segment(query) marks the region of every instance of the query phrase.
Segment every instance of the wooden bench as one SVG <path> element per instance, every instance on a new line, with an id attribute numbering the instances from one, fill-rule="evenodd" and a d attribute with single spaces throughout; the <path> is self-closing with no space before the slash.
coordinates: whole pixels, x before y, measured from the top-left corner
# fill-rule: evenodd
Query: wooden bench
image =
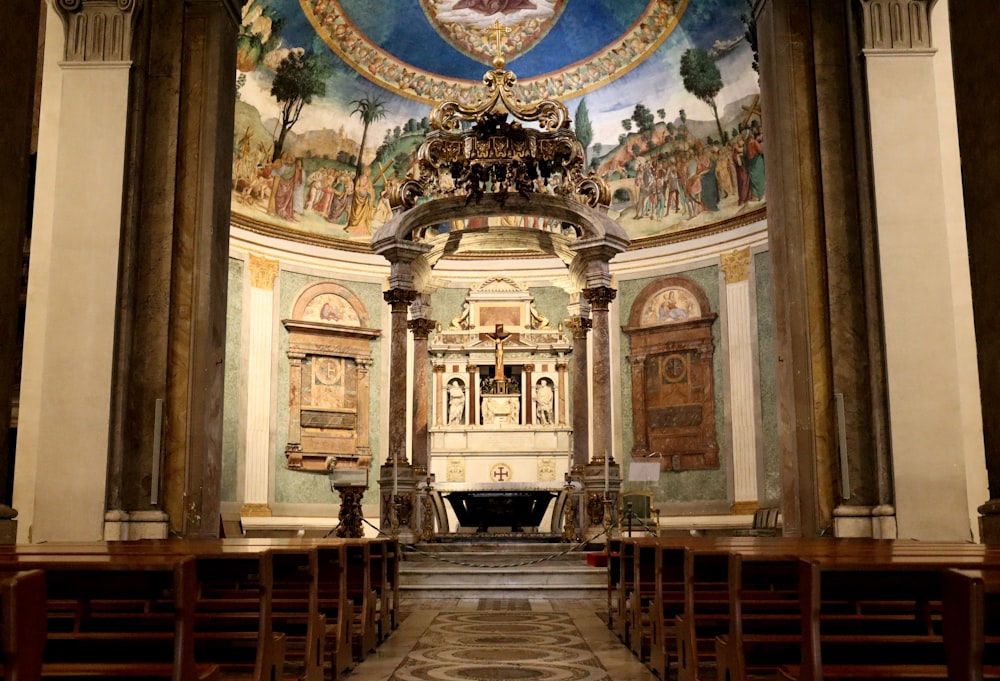
<path id="1" fill-rule="evenodd" d="M 40 569 L 0 575 L 0 676 L 6 681 L 36 681 L 40 679 L 46 630 L 46 602 L 45 575 Z"/>
<path id="2" fill-rule="evenodd" d="M 947 659 L 939 623 L 933 614 L 941 609 L 943 572 L 949 566 L 989 563 L 997 556 L 983 553 L 976 555 L 897 555 L 888 557 L 842 556 L 813 557 L 801 560 L 799 577 L 802 632 L 801 666 L 785 665 L 778 670 L 782 677 L 812 680 L 846 678 L 948 678 Z M 852 603 L 858 612 L 864 614 L 866 603 L 874 605 L 866 616 L 879 625 L 849 632 L 837 628 L 837 620 L 825 617 L 829 604 Z M 878 623 L 888 613 L 909 615 L 908 621 Z M 895 624 L 907 625 L 898 629 Z"/>
<path id="3" fill-rule="evenodd" d="M 194 558 L 197 587 L 193 613 L 195 654 L 199 660 L 217 663 L 226 677 L 268 680 L 282 677 L 285 664 L 286 634 L 274 629 L 273 599 L 274 579 L 274 556 L 267 551 L 226 548 L 217 540 L 151 540 L 132 542 L 109 542 L 59 543 L 17 546 L 13 550 L 22 555 L 41 555 L 109 556 L 118 559 L 157 557 L 167 559 Z M 105 627 L 119 626 L 140 630 L 154 630 L 161 625 L 156 621 L 166 616 L 156 602 L 133 604 L 133 608 L 120 609 L 121 599 L 90 602 L 91 618 L 100 619 Z M 50 616 L 50 624 L 58 624 L 58 619 Z M 134 612 L 135 607 L 142 607 L 142 613 Z"/>
<path id="4" fill-rule="evenodd" d="M 46 601 L 49 611 L 41 678 L 78 678 L 88 676 L 98 678 L 169 679 L 173 681 L 214 680 L 219 678 L 220 670 L 215 664 L 196 664 L 194 632 L 194 604 L 196 596 L 196 567 L 194 559 L 187 557 L 83 555 L 22 555 L 10 550 L 0 551 L 0 571 L 42 570 L 45 574 Z M 117 621 L 102 630 L 102 619 L 88 616 L 94 602 L 119 603 L 121 613 L 136 604 L 156 602 L 168 616 L 157 618 L 163 627 L 146 631 L 122 630 Z M 64 617 L 67 608 L 74 615 L 75 630 L 67 632 L 52 627 L 54 619 Z"/>

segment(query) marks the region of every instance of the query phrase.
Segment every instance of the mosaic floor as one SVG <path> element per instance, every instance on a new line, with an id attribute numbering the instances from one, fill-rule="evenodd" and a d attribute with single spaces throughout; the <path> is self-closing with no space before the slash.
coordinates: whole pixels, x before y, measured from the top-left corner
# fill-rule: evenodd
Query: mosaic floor
<path id="1" fill-rule="evenodd" d="M 598 603 L 539 599 L 456 599 L 444 602 L 412 601 L 403 608 L 404 618 L 401 625 L 374 655 L 344 676 L 345 681 L 526 681 L 537 679 L 563 681 L 651 681 L 655 678 L 617 639 L 600 618 Z"/>

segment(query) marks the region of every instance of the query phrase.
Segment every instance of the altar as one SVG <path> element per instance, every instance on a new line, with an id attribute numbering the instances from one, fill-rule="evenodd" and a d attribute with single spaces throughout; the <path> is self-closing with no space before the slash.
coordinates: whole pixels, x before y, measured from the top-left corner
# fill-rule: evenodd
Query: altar
<path id="1" fill-rule="evenodd" d="M 567 372 L 571 343 L 561 326 L 554 328 L 537 308 L 529 288 L 507 277 L 492 277 L 471 288 L 459 314 L 447 328 L 439 329 L 427 346 L 434 370 L 428 464 L 436 493 L 436 523 L 439 533 L 468 532 L 553 532 L 561 520 L 560 494 L 572 465 L 572 429 L 568 423 Z"/>
<path id="2" fill-rule="evenodd" d="M 507 488 L 497 486 L 491 489 L 446 492 L 442 495 L 450 504 L 457 518 L 460 530 L 470 531 L 474 528 L 477 533 L 509 531 L 513 533 L 538 532 L 551 503 L 558 495 L 554 491 Z"/>

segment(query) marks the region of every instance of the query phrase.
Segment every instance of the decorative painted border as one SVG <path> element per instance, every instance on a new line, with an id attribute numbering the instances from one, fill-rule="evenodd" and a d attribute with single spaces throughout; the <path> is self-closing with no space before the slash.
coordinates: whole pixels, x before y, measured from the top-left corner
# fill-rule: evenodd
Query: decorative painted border
<path id="1" fill-rule="evenodd" d="M 349 18 L 336 0 L 299 0 L 304 14 L 327 45 L 357 72 L 375 84 L 406 98 L 433 105 L 443 101 L 472 102 L 481 94 L 481 82 L 449 78 L 416 68 L 398 60 L 367 38 Z M 622 36 L 597 53 L 557 71 L 518 81 L 523 101 L 537 101 L 541 99 L 568 100 L 590 92 L 624 75 L 649 57 L 673 31 L 687 7 L 688 0 L 650 0 L 644 12 Z"/>

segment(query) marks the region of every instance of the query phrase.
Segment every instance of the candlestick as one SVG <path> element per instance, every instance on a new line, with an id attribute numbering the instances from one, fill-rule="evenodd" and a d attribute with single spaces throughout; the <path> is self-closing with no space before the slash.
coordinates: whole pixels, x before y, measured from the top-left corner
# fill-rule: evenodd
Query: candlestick
<path id="1" fill-rule="evenodd" d="M 606 451 L 604 457 L 604 468 L 605 486 L 604 490 L 606 496 L 609 491 L 609 462 Z"/>

